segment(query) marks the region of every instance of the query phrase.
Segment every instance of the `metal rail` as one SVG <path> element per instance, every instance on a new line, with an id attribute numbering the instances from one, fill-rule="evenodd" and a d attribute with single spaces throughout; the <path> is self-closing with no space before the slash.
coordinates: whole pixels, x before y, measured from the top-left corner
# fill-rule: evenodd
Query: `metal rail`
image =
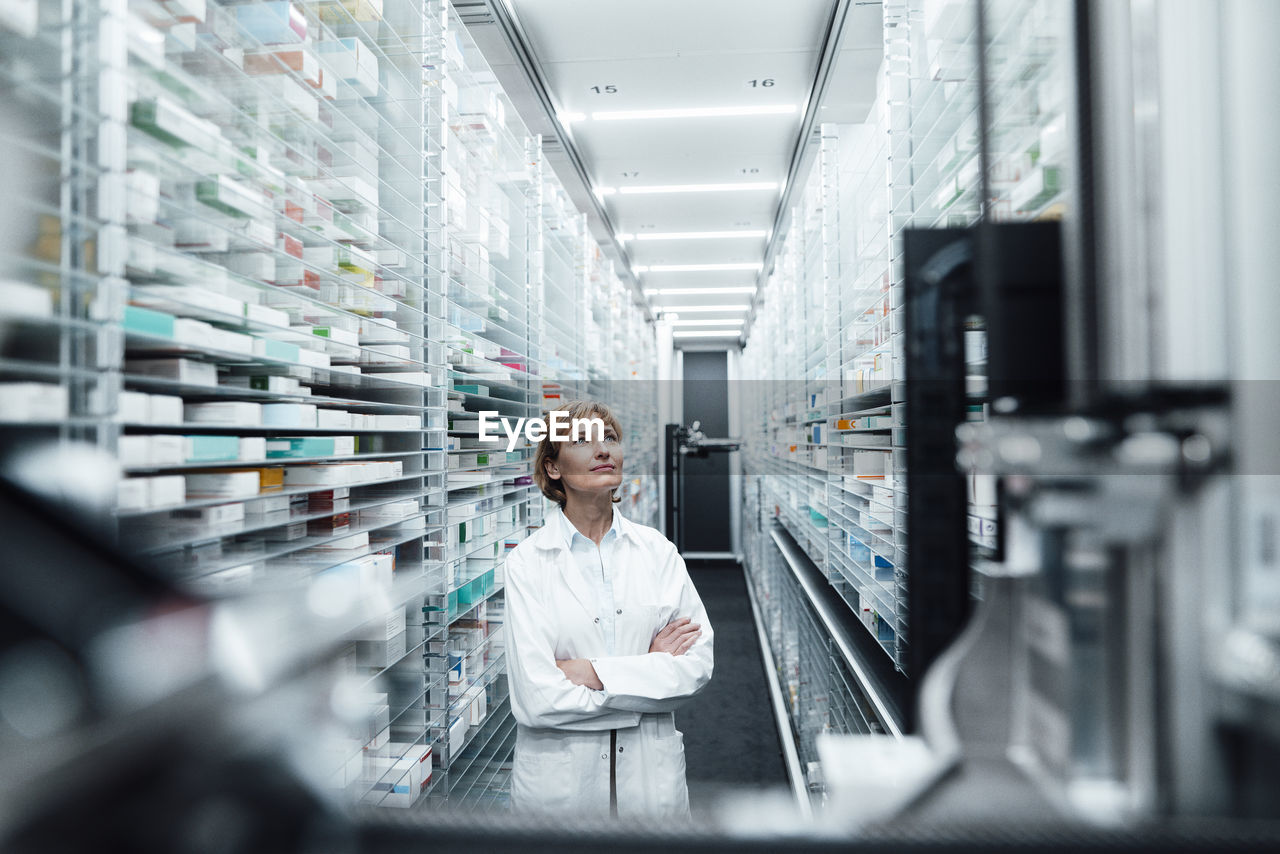
<path id="1" fill-rule="evenodd" d="M 855 650 L 853 640 L 822 595 L 812 575 L 805 566 L 809 561 L 789 539 L 782 536 L 782 528 L 775 526 L 769 533 L 783 556 L 788 567 L 798 582 L 809 603 L 863 692 L 874 708 L 878 718 L 885 731 L 896 738 L 902 738 L 903 732 L 884 698 L 868 674 Z"/>

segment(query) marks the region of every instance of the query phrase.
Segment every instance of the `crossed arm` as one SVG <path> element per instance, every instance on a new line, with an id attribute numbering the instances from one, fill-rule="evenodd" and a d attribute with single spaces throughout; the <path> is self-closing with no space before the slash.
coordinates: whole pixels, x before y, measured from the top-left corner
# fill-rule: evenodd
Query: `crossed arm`
<path id="1" fill-rule="evenodd" d="M 692 622 L 691 618 L 678 618 L 668 623 L 654 638 L 649 649 L 649 653 L 666 653 L 673 656 L 684 655 L 702 635 L 700 625 Z M 556 660 L 556 665 L 574 685 L 584 686 L 593 690 L 603 690 L 604 687 L 593 665 L 589 659 Z"/>
<path id="2" fill-rule="evenodd" d="M 711 635 L 705 612 L 678 553 L 673 548 L 662 571 L 678 573 L 681 583 L 677 612 L 692 616 L 674 620 L 655 636 L 646 654 L 586 659 L 555 660 L 555 621 L 533 588 L 530 574 L 513 553 L 507 560 L 507 645 L 513 714 L 525 726 L 584 731 L 636 726 L 641 713 L 671 710 L 701 689 L 710 678 L 712 667 Z"/>

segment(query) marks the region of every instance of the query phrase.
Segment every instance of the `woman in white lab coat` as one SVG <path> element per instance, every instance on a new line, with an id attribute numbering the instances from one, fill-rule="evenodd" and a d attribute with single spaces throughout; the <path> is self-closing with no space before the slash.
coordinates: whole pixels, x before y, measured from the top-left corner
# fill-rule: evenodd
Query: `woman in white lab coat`
<path id="1" fill-rule="evenodd" d="M 656 529 L 626 520 L 614 506 L 622 479 L 621 426 L 605 404 L 577 400 L 560 409 L 571 419 L 599 418 L 605 425 L 604 437 L 540 441 L 535 460 L 534 482 L 559 506 L 506 558 L 506 644 L 511 702 L 518 729 L 512 780 L 512 807 L 550 815 L 679 816 L 688 814 L 683 735 L 675 728 L 673 710 L 700 691 L 712 677 L 713 631 L 677 548 Z"/>

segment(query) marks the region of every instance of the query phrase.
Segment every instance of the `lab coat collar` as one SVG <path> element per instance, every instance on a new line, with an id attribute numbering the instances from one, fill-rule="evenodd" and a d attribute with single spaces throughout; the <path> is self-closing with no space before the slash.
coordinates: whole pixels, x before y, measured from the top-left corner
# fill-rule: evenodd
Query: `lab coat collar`
<path id="1" fill-rule="evenodd" d="M 530 540 L 535 547 L 546 550 L 568 550 L 568 544 L 563 533 L 567 529 L 561 526 L 573 526 L 564 516 L 563 509 L 557 505 L 545 519 L 543 526 L 530 536 Z M 618 526 L 620 536 L 630 538 L 634 545 L 640 542 L 636 525 L 625 517 L 615 504 L 614 509 L 615 518 L 614 524 Z"/>

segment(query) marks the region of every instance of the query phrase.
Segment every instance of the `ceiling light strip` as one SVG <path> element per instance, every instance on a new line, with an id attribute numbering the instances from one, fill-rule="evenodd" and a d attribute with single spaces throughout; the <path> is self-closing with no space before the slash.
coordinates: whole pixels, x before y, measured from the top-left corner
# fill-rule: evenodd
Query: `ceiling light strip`
<path id="1" fill-rule="evenodd" d="M 746 320 L 742 318 L 736 319 L 691 319 L 687 320 L 679 319 L 666 321 L 673 326 L 741 326 Z"/>

